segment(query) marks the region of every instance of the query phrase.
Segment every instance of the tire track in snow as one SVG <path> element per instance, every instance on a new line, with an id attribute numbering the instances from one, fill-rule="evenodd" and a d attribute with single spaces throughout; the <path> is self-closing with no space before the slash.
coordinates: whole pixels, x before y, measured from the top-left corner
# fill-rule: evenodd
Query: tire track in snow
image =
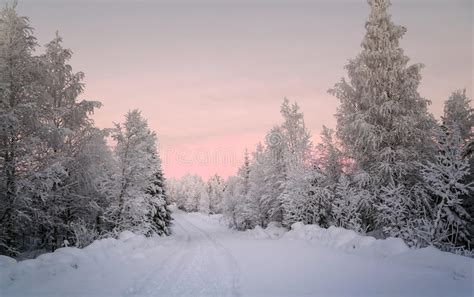
<path id="1" fill-rule="evenodd" d="M 181 240 L 179 247 L 175 250 L 164 260 L 156 265 L 159 266 L 150 272 L 137 286 L 132 287 L 127 297 L 132 296 L 140 297 L 151 296 L 190 296 L 194 297 L 207 296 L 226 297 L 224 296 L 239 297 L 239 269 L 236 260 L 227 249 L 210 236 L 207 232 L 185 219 L 183 213 L 175 212 L 175 223 L 186 235 L 185 240 Z"/>
<path id="2" fill-rule="evenodd" d="M 153 280 L 155 276 L 168 262 L 172 260 L 175 255 L 184 249 L 185 245 L 190 242 L 191 239 L 189 234 L 186 229 L 185 229 L 178 223 L 174 220 L 173 225 L 180 228 L 184 232 L 186 240 L 176 241 L 181 243 L 167 255 L 164 259 L 157 263 L 156 262 L 156 267 L 146 274 L 143 278 L 139 280 L 135 280 L 133 285 L 126 290 L 122 295 L 125 297 L 130 297 L 137 296 L 135 297 L 144 296 L 148 296 L 144 294 L 144 290 L 149 282 Z"/>
<path id="3" fill-rule="evenodd" d="M 240 269 L 238 264 L 235 258 L 228 249 L 219 242 L 214 238 L 207 232 L 201 228 L 190 222 L 189 220 L 183 218 L 181 219 L 185 221 L 191 226 L 200 232 L 208 239 L 214 244 L 214 246 L 223 251 L 227 261 L 231 267 L 232 279 L 232 296 L 236 297 L 240 296 Z"/>

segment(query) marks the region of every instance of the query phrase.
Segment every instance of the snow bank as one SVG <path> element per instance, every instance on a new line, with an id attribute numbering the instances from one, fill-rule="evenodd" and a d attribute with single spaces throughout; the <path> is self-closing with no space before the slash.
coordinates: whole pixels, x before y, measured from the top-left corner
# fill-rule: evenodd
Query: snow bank
<path id="1" fill-rule="evenodd" d="M 6 256 L 0 255 L 0 268 L 7 268 L 17 263 L 18 262 L 14 259 Z"/>
<path id="2" fill-rule="evenodd" d="M 291 230 L 284 235 L 284 238 L 289 239 L 300 239 L 319 244 L 329 247 L 347 251 L 376 254 L 383 256 L 397 255 L 409 251 L 410 249 L 401 239 L 395 238 L 389 238 L 381 240 L 375 239 L 374 237 L 361 235 L 353 231 L 342 228 L 332 226 L 327 229 L 314 225 L 305 225 L 302 223 L 295 223 L 291 226 Z"/>
<path id="3" fill-rule="evenodd" d="M 71 247 L 60 248 L 53 252 L 40 255 L 35 259 L 31 259 L 17 262 L 16 260 L 5 256 L 0 256 L 0 291 L 20 279 L 24 283 L 31 283 L 49 279 L 54 276 L 80 269 L 82 266 L 100 265 L 99 263 L 112 259 L 136 259 L 142 257 L 134 251 L 140 248 L 144 248 L 156 246 L 160 237 L 147 238 L 141 235 L 137 235 L 128 231 L 120 233 L 118 239 L 108 238 L 95 241 L 88 246 L 82 249 Z"/>
<path id="4" fill-rule="evenodd" d="M 275 222 L 271 222 L 264 230 L 261 226 L 256 226 L 254 229 L 246 230 L 246 234 L 253 238 L 258 239 L 278 239 L 282 237 L 287 231 L 286 229 L 281 226 L 281 224 Z"/>
<path id="5" fill-rule="evenodd" d="M 305 225 L 302 223 L 294 223 L 289 231 L 277 223 L 272 222 L 265 229 L 258 226 L 253 229 L 244 231 L 245 236 L 256 239 L 276 239 L 301 240 L 341 250 L 360 253 L 375 254 L 381 256 L 388 256 L 401 254 L 411 250 L 402 240 L 397 238 L 377 239 L 371 236 L 363 236 L 353 231 L 342 228 L 332 226 L 328 228 L 322 228 L 316 225 Z"/>

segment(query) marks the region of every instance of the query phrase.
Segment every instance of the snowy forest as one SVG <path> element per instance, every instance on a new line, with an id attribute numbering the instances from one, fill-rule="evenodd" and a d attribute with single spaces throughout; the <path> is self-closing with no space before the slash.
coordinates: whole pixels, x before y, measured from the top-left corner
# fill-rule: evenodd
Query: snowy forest
<path id="1" fill-rule="evenodd" d="M 165 178 L 158 148 L 158 138 L 140 111 L 132 108 L 124 117 L 119 115 L 111 128 L 97 128 L 92 117 L 102 102 L 83 99 L 85 73 L 74 70 L 70 63 L 72 52 L 60 34 L 44 46 L 37 43 L 32 25 L 27 17 L 18 14 L 15 4 L 6 4 L 0 14 L 0 254 L 17 259 L 29 259 L 67 247 L 83 248 L 98 240 L 120 237 L 124 230 L 149 238 L 173 236 L 172 210 L 209 215 L 220 214 L 227 227 L 237 232 L 272 226 L 289 230 L 300 224 L 318 226 L 322 228 L 338 227 L 378 239 L 399 238 L 412 249 L 431 247 L 447 252 L 472 257 L 474 244 L 474 111 L 463 85 L 446 96 L 443 116 L 438 119 L 429 111 L 430 101 L 419 94 L 423 64 L 412 63 L 399 43 L 408 29 L 393 22 L 389 10 L 389 0 L 369 0 L 370 9 L 359 54 L 350 58 L 344 70 L 346 75 L 328 91 L 339 104 L 335 117 L 338 125 L 332 129 L 324 126 L 320 135 L 313 135 L 306 125 L 303 111 L 296 101 L 282 97 L 281 118 L 259 143 L 244 152 L 244 161 L 234 176 L 224 178 L 216 174 L 207 180 L 189 173 L 180 178 Z"/>
<path id="2" fill-rule="evenodd" d="M 68 62 L 73 52 L 64 47 L 62 37 L 57 34 L 54 40 L 44 46 L 44 55 L 33 55 L 38 46 L 28 19 L 17 14 L 15 6 L 3 7 L 0 14 L 1 95 L 0 116 L 1 155 L 0 160 L 0 255 L 16 256 L 30 252 L 40 253 L 66 246 L 84 247 L 96 239 L 114 235 L 123 230 L 128 230 L 145 234 L 169 234 L 170 215 L 160 160 L 156 147 L 156 134 L 148 128 L 147 122 L 136 109 L 126 114 L 123 123 L 117 123 L 114 128 L 102 130 L 95 127 L 90 115 L 101 106 L 100 102 L 80 99 L 84 86 L 82 82 L 85 73 L 74 72 Z M 107 137 L 111 137 L 115 143 L 113 151 L 107 145 Z"/>
<path id="3" fill-rule="evenodd" d="M 240 230 L 251 229 L 257 226 L 265 227 L 272 221 L 288 228 L 297 221 L 322 227 L 337 226 L 379 238 L 400 237 L 411 247 L 434 246 L 447 251 L 469 253 L 474 243 L 474 142 L 473 135 L 474 115 L 470 100 L 463 89 L 454 91 L 445 101 L 443 118 L 437 120 L 429 111 L 430 100 L 421 97 L 417 90 L 421 80 L 422 64 L 411 64 L 398 43 L 406 31 L 404 27 L 394 24 L 388 12 L 389 1 L 370 1 L 371 8 L 361 52 L 346 65 L 347 77 L 338 82 L 329 91 L 341 102 L 336 114 L 337 126 L 335 130 L 323 127 L 319 143 L 312 144 L 310 131 L 306 128 L 303 113 L 296 102 L 292 103 L 285 98 L 281 106 L 282 123 L 273 127 L 251 153 L 245 152 L 245 160 L 237 174 L 224 182 L 218 175 L 204 183 L 199 176 L 185 176 L 179 180 L 170 179 L 167 183 L 171 200 L 182 209 L 189 212 L 224 213 L 229 219 L 231 227 Z"/>
<path id="4" fill-rule="evenodd" d="M 38 45 L 27 17 L 18 16 L 14 6 L 5 6 L 1 12 L 1 156 L 0 253 L 14 256 L 30 251 L 50 251 L 68 245 L 82 247 L 96 239 L 115 235 L 124 230 L 148 234 L 169 234 L 170 214 L 167 205 L 172 202 L 185 211 L 227 215 L 232 228 L 244 230 L 277 222 L 288 228 L 297 221 L 327 227 L 332 225 L 382 237 L 400 237 L 411 246 L 420 247 L 431 245 L 449 251 L 470 250 L 474 232 L 473 157 L 474 145 L 472 131 L 474 116 L 470 101 L 463 90 L 454 91 L 445 102 L 443 118 L 438 121 L 428 112 L 430 101 L 420 96 L 417 90 L 421 79 L 422 64 L 411 64 L 398 44 L 407 29 L 392 22 L 386 1 L 375 1 L 368 20 L 360 54 L 346 65 L 347 76 L 328 91 L 340 101 L 335 131 L 323 126 L 320 143 L 314 145 L 298 104 L 285 98 L 281 106 L 282 123 L 274 126 L 252 152 L 245 152 L 245 161 L 236 175 L 224 180 L 217 175 L 205 182 L 198 176 L 189 175 L 165 182 L 158 153 L 156 136 L 138 110 L 128 112 L 122 123 L 103 130 L 96 128 L 90 116 L 102 103 L 82 99 L 84 72 L 74 72 L 68 62 L 73 52 L 65 47 L 60 35 L 44 46 L 44 55 L 34 55 Z M 115 144 L 112 150 L 107 147 L 107 137 L 111 137 Z"/>

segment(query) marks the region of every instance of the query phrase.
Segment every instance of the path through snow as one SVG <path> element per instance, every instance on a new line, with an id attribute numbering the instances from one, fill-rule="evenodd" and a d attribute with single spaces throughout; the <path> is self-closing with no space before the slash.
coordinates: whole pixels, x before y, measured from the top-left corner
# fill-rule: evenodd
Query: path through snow
<path id="1" fill-rule="evenodd" d="M 239 296 L 238 272 L 238 266 L 233 256 L 218 242 L 205 231 L 187 220 L 185 214 L 179 212 L 174 215 L 174 235 L 182 238 L 178 243 L 177 249 L 162 262 L 154 270 L 128 290 L 128 296 L 198 296 L 223 297 L 230 296 L 235 297 Z"/>

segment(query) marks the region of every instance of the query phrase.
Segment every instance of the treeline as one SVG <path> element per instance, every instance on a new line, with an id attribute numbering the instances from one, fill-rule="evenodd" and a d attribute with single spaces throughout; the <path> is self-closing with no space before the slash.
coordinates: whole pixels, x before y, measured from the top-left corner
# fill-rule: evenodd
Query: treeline
<path id="1" fill-rule="evenodd" d="M 421 64 L 408 65 L 409 59 L 398 43 L 407 29 L 393 23 L 388 12 L 389 0 L 372 0 L 370 15 L 365 27 L 367 31 L 362 43 L 362 51 L 346 65 L 348 78 L 340 81 L 329 91 L 341 102 L 336 114 L 337 123 L 336 132 L 324 127 L 321 136 L 321 143 L 315 146 L 310 141 L 310 134 L 304 123 L 303 114 L 296 103 L 292 104 L 285 98 L 281 108 L 283 123 L 269 130 L 263 144 L 258 144 L 254 152 L 245 155 L 245 160 L 237 175 L 227 180 L 222 195 L 223 199 L 219 206 L 229 219 L 232 227 L 242 230 L 259 226 L 265 227 L 273 220 L 287 227 L 296 222 L 319 225 L 323 227 L 338 226 L 379 237 L 392 236 L 402 238 L 411 246 L 420 247 L 432 245 L 444 250 L 455 251 L 472 248 L 474 233 L 474 178 L 473 133 L 474 115 L 465 91 L 456 91 L 445 101 L 444 114 L 439 124 L 428 110 L 430 101 L 421 97 L 417 90 L 421 80 Z"/>
<path id="2" fill-rule="evenodd" d="M 296 104 L 290 105 L 286 99 L 281 109 L 284 122 L 269 132 L 263 145 L 258 145 L 252 157 L 246 160 L 230 187 L 235 193 L 227 204 L 226 212 L 235 226 L 241 230 L 258 225 L 266 226 L 269 221 L 277 221 L 288 227 L 295 222 L 319 225 L 323 227 L 334 225 L 383 237 L 390 236 L 403 238 L 409 245 L 417 247 L 431 245 L 447 250 L 470 246 L 473 235 L 474 196 L 473 191 L 473 111 L 464 91 L 455 91 L 446 102 L 442 122 L 438 124 L 427 108 L 430 102 L 420 96 L 417 90 L 421 79 L 421 64 L 408 65 L 409 59 L 398 43 L 407 29 L 393 23 L 388 12 L 389 0 L 372 0 L 370 16 L 365 26 L 367 31 L 361 45 L 363 51 L 346 65 L 348 79 L 343 79 L 329 91 L 341 102 L 336 114 L 337 123 L 336 132 L 323 128 L 320 144 L 316 146 L 314 155 L 302 115 Z"/>
<path id="3" fill-rule="evenodd" d="M 217 174 L 209 178 L 207 182 L 204 182 L 200 176 L 188 174 L 179 179 L 171 178 L 167 180 L 166 184 L 170 200 L 175 203 L 178 208 L 188 212 L 200 212 L 204 214 L 217 214 L 222 213 L 223 209 L 223 205 L 222 205 L 225 186 L 225 181 Z"/>
<path id="4" fill-rule="evenodd" d="M 78 100 L 84 89 L 83 72 L 74 72 L 68 63 L 73 52 L 63 47 L 62 38 L 58 35 L 44 47 L 44 54 L 35 55 L 38 46 L 28 19 L 17 14 L 14 6 L 5 6 L 0 12 L 0 254 L 18 257 L 27 257 L 39 252 L 50 251 L 63 246 L 85 246 L 95 239 L 114 235 L 123 230 L 130 230 L 148 235 L 169 233 L 170 214 L 168 209 L 160 158 L 157 154 L 155 133 L 149 130 L 146 121 L 137 110 L 127 113 L 124 124 L 118 124 L 112 129 L 102 130 L 96 127 L 90 115 L 102 105 L 98 101 Z M 106 139 L 110 136 L 117 142 L 114 150 L 109 149 Z"/>

